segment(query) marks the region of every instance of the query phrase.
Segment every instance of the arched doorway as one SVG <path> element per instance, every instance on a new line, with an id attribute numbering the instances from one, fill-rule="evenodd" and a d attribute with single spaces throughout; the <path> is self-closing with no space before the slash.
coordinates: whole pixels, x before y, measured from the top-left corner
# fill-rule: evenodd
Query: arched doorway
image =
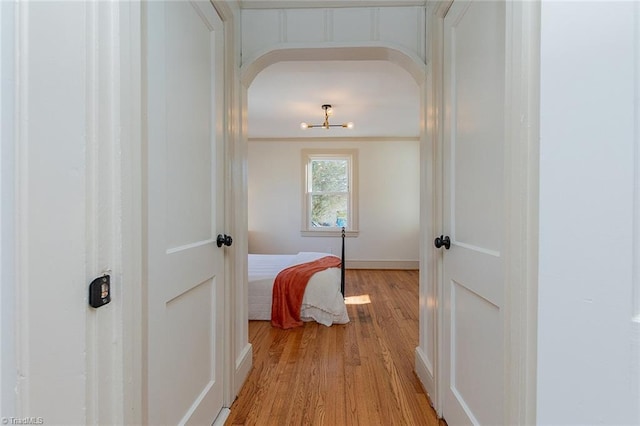
<path id="1" fill-rule="evenodd" d="M 432 351 L 429 355 L 420 350 L 416 350 L 416 370 L 427 390 L 433 396 L 435 392 L 434 377 L 434 361 L 436 332 L 435 325 L 435 305 L 426 301 L 435 299 L 435 272 L 433 266 L 435 262 L 430 244 L 423 243 L 430 240 L 435 225 L 434 202 L 433 202 L 435 182 L 434 166 L 436 162 L 430 130 L 430 122 L 436 120 L 428 115 L 427 85 L 431 82 L 426 71 L 426 66 L 420 58 L 392 47 L 384 46 L 319 47 L 276 49 L 267 51 L 244 64 L 241 70 L 241 107 L 243 114 L 242 145 L 239 150 L 246 156 L 248 139 L 247 128 L 248 90 L 257 75 L 271 65 L 284 61 L 364 61 L 369 60 L 388 61 L 397 65 L 410 74 L 415 81 L 420 95 L 419 116 L 420 172 L 420 252 L 419 256 L 420 274 L 420 347 L 426 340 Z M 426 356 L 430 357 L 427 362 L 422 359 Z M 432 368 L 424 367 L 429 364 Z"/>

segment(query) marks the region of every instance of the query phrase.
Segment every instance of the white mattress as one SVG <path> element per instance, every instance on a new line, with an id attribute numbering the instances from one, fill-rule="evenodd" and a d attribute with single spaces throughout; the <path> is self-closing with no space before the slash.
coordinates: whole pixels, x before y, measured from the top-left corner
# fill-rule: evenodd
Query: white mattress
<path id="1" fill-rule="evenodd" d="M 275 278 L 280 271 L 290 266 L 311 261 L 331 254 L 312 252 L 301 252 L 295 255 L 271 255 L 249 254 L 248 264 L 249 280 L 249 320 L 271 320 L 272 289 Z M 340 291 L 340 268 L 330 268 L 313 274 L 306 288 L 301 307 L 301 320 L 306 321 L 315 321 L 329 327 L 333 323 L 341 324 L 349 323 L 349 319 L 343 297 Z"/>

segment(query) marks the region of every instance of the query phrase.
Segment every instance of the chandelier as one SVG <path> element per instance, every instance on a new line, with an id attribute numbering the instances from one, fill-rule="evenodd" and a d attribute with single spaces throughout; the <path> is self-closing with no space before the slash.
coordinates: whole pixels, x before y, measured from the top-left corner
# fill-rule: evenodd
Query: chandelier
<path id="1" fill-rule="evenodd" d="M 351 122 L 340 124 L 329 124 L 329 116 L 333 114 L 332 106 L 328 104 L 325 104 L 321 106 L 324 111 L 324 122 L 321 124 L 309 124 L 303 121 L 300 125 L 301 129 L 317 128 L 321 128 L 328 129 L 332 127 L 338 127 L 352 129 L 354 126 L 353 122 Z"/>

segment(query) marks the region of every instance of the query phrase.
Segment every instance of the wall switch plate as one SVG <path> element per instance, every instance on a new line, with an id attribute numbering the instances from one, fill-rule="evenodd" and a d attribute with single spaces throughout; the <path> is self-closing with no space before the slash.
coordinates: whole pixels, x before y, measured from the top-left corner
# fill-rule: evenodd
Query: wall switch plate
<path id="1" fill-rule="evenodd" d="M 111 301 L 110 288 L 110 275 L 104 275 L 97 278 L 92 281 L 89 287 L 89 303 L 93 308 L 97 308 L 107 304 Z"/>

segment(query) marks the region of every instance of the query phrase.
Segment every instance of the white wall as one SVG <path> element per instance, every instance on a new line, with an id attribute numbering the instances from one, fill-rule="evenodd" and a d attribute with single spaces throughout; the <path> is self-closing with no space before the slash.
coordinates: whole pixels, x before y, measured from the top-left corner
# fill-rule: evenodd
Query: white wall
<path id="1" fill-rule="evenodd" d="M 18 396 L 21 415 L 42 417 L 46 422 L 77 424 L 85 422 L 86 353 L 87 344 L 85 266 L 86 219 L 85 215 L 86 187 L 85 128 L 87 116 L 85 110 L 87 77 L 84 65 L 86 57 L 83 45 L 86 41 L 85 27 L 86 6 L 80 3 L 22 5 L 21 16 L 29 20 L 21 25 L 19 106 L 18 177 L 20 192 L 18 199 L 17 243 L 19 302 L 20 309 L 18 337 L 19 367 Z"/>
<path id="2" fill-rule="evenodd" d="M 14 157 L 10 159 L 15 169 L 15 203 L 9 205 L 15 223 L 13 243 L 9 248 L 15 255 L 15 347 L 17 374 L 11 388 L 15 396 L 15 412 L 9 406 L 3 414 L 40 419 L 46 424 L 118 424 L 123 420 L 122 323 L 118 254 L 120 235 L 119 226 L 117 157 L 118 153 L 114 105 L 118 90 L 114 32 L 115 4 L 104 2 L 23 2 L 15 4 L 15 84 L 8 84 L 15 93 Z M 88 283 L 107 269 L 112 269 L 112 302 L 98 310 L 88 307 Z"/>
<path id="3" fill-rule="evenodd" d="M 14 245 L 14 174 L 13 159 L 15 154 L 14 147 L 14 99 L 13 95 L 14 81 L 14 15 L 14 5 L 10 2 L 1 2 L 0 7 L 0 194 L 0 342 L 2 342 L 0 356 L 0 417 L 16 416 L 15 408 L 16 397 L 15 392 L 16 374 L 14 316 L 15 318 L 15 286 L 13 249 Z"/>
<path id="4" fill-rule="evenodd" d="M 340 238 L 316 237 L 301 237 L 302 180 L 301 149 L 306 148 L 358 148 L 359 235 L 346 241 L 347 266 L 359 264 L 383 267 L 393 265 L 417 265 L 419 254 L 419 141 L 361 141 L 297 142 L 250 141 L 248 151 L 249 229 L 249 252 L 254 253 L 295 253 L 299 251 L 326 251 L 340 255 Z"/>
<path id="5" fill-rule="evenodd" d="M 539 424 L 640 424 L 639 343 L 638 303 L 640 280 L 638 276 L 640 212 L 638 208 L 639 183 L 640 119 L 639 102 L 640 4 L 636 2 L 543 2 L 541 14 L 541 115 L 539 289 L 537 420 Z"/>

